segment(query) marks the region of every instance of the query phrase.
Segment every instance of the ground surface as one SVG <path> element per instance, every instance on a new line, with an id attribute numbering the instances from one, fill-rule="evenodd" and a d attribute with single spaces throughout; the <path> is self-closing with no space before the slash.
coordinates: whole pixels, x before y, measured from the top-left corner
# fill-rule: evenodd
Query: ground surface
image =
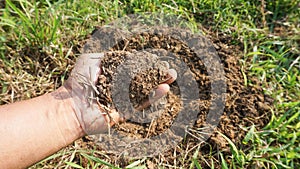
<path id="1" fill-rule="evenodd" d="M 212 82 L 201 62 L 193 60 L 192 56 L 179 54 L 173 57 L 187 57 L 186 63 L 192 66 L 194 77 L 198 78 L 200 102 L 196 104 L 201 110 L 190 136 L 175 148 L 151 158 L 144 158 L 131 160 L 108 153 L 104 151 L 88 137 L 83 138 L 54 155 L 35 165 L 30 168 L 116 168 L 120 167 L 133 168 L 289 168 L 299 168 L 300 164 L 300 129 L 300 102 L 299 51 L 300 13 L 299 2 L 293 0 L 273 1 L 269 0 L 255 1 L 188 1 L 174 0 L 154 1 L 150 0 L 140 1 L 131 0 L 127 1 L 97 1 L 89 0 L 84 3 L 76 0 L 71 2 L 55 1 L 12 1 L 0 2 L 0 104 L 5 104 L 38 96 L 54 90 L 60 86 L 68 76 L 76 58 L 83 48 L 83 44 L 97 26 L 109 23 L 115 19 L 128 14 L 146 12 L 154 12 L 173 13 L 188 20 L 190 29 L 203 32 L 205 36 L 212 41 L 224 66 L 227 88 L 225 111 L 220 122 L 216 133 L 206 142 L 199 142 L 200 135 L 210 98 L 208 84 Z M 170 107 L 180 107 L 175 98 L 181 94 L 175 82 L 166 100 Z M 154 134 L 162 127 L 161 123 L 153 123 L 150 131 L 148 126 L 134 126 L 140 130 L 124 131 L 132 134 L 136 131 L 149 131 Z M 162 45 L 165 39 L 161 37 L 157 37 L 160 43 L 154 43 L 157 39 L 151 40 L 152 35 L 146 35 L 150 38 L 149 43 L 155 48 L 168 50 Z M 135 38 L 133 45 L 125 48 L 129 53 L 131 48 L 142 47 Z M 152 52 L 158 56 L 163 54 L 158 50 Z M 140 132 L 139 136 L 144 137 L 146 132 Z M 182 50 L 175 46 L 174 51 Z M 163 122 L 168 124 L 169 120 Z"/>

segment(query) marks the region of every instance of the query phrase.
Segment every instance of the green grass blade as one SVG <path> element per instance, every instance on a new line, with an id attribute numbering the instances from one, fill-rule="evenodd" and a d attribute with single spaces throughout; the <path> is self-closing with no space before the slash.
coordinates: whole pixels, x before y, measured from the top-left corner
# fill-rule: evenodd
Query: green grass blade
<path id="1" fill-rule="evenodd" d="M 87 158 L 88 159 L 89 159 L 93 161 L 107 166 L 112 168 L 113 169 L 122 169 L 117 167 L 116 167 L 113 165 L 105 161 L 100 159 L 93 156 L 92 156 L 82 153 L 81 155 Z"/>
<path id="2" fill-rule="evenodd" d="M 230 148 L 231 148 L 231 152 L 232 152 L 234 157 L 236 158 L 240 156 L 237 148 L 233 142 L 226 136 L 223 134 L 219 132 L 218 132 L 222 137 L 226 139 L 229 144 Z"/>
<path id="3" fill-rule="evenodd" d="M 224 158 L 222 153 L 220 152 L 221 163 L 222 169 L 228 169 L 228 166 Z"/>
<path id="4" fill-rule="evenodd" d="M 0 18 L 0 26 L 9 26 L 13 28 L 17 27 L 16 26 L 16 23 L 13 21 L 9 19 L 3 18 L 4 17 Z"/>
<path id="5" fill-rule="evenodd" d="M 56 18 L 55 19 L 52 32 L 51 35 L 50 42 L 51 42 L 55 39 L 54 36 L 56 35 L 58 27 L 59 27 L 61 19 L 61 16 L 59 16 Z"/>
<path id="6" fill-rule="evenodd" d="M 20 16 L 21 20 L 25 22 L 28 27 L 33 31 L 34 31 L 34 28 L 30 19 L 26 17 L 26 15 L 19 9 L 9 0 L 6 1 L 6 2 L 10 8 L 11 8 Z"/>
<path id="7" fill-rule="evenodd" d="M 143 163 L 146 159 L 146 158 L 143 159 L 135 161 L 124 168 L 128 169 L 126 168 L 130 169 L 134 168 Z"/>

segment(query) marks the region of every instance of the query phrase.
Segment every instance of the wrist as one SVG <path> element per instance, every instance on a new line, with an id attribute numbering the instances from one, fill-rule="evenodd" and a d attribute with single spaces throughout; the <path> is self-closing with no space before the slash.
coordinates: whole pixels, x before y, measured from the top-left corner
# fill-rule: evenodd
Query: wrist
<path id="1" fill-rule="evenodd" d="M 79 121 L 76 115 L 74 107 L 75 106 L 72 98 L 69 92 L 65 86 L 61 86 L 60 88 L 49 94 L 49 98 L 52 100 L 53 106 L 54 107 L 55 107 L 54 113 L 57 115 L 55 115 L 58 127 L 60 128 L 62 134 L 66 137 L 65 139 L 67 143 L 68 144 L 74 141 L 79 138 L 83 137 L 85 134 Z"/>

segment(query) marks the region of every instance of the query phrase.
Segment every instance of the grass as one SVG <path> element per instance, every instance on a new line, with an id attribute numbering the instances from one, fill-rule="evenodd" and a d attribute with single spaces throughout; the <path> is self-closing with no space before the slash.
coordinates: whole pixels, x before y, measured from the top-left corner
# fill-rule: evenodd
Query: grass
<path id="1" fill-rule="evenodd" d="M 231 1 L 185 0 L 146 0 L 142 1 L 134 0 L 95 1 L 91 0 L 84 2 L 77 0 L 72 1 L 52 0 L 31 1 L 17 0 L 7 0 L 5 5 L 0 10 L 0 94 L 0 104 L 3 104 L 34 97 L 53 90 L 59 86 L 66 78 L 79 52 L 81 44 L 86 35 L 90 34 L 95 26 L 102 25 L 127 14 L 146 12 L 156 12 L 160 11 L 177 14 L 189 20 L 193 27 L 203 27 L 218 32 L 231 35 L 233 39 L 231 43 L 243 46 L 244 52 L 240 62 L 245 74 L 245 85 L 251 86 L 252 82 L 246 76 L 256 76 L 262 83 L 264 91 L 275 100 L 271 122 L 262 130 L 258 130 L 254 127 L 244 129 L 248 131 L 243 143 L 251 146 L 245 150 L 238 148 L 224 135 L 231 148 L 232 155 L 227 157 L 220 151 L 220 161 L 222 168 L 243 168 L 253 166 L 261 168 L 300 168 L 300 162 L 300 76 L 299 72 L 300 68 L 300 4 L 295 0 L 273 1 L 269 0 L 253 1 L 237 0 Z M 118 168 L 117 164 L 110 163 L 108 157 L 97 151 L 79 150 L 75 148 L 68 150 L 63 150 L 33 167 L 82 168 L 83 163 L 90 168 L 96 168 L 106 166 L 106 168 Z M 191 168 L 201 168 L 201 160 L 198 155 L 199 151 L 195 151 L 191 159 L 184 159 L 184 162 L 189 164 Z M 131 163 L 127 168 L 145 168 L 148 159 L 140 159 Z M 212 168 L 217 167 L 210 161 L 206 161 Z M 56 158 L 62 159 L 58 162 L 48 160 Z M 158 164 L 163 168 L 164 164 Z"/>

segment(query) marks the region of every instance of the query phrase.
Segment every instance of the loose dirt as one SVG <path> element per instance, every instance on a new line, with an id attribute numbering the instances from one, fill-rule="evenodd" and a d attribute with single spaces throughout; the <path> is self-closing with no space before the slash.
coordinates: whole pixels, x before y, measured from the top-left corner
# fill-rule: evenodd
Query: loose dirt
<path id="1" fill-rule="evenodd" d="M 245 86 L 245 78 L 246 72 L 242 71 L 238 60 L 243 50 L 241 46 L 231 45 L 231 37 L 215 33 L 204 29 L 207 38 L 211 40 L 219 56 L 224 67 L 227 88 L 226 89 L 226 97 L 225 108 L 218 125 L 213 135 L 206 142 L 201 142 L 201 128 L 206 127 L 205 120 L 209 111 L 212 98 L 211 87 L 211 83 L 219 79 L 209 76 L 208 71 L 201 59 L 195 55 L 194 51 L 185 44 L 174 38 L 164 35 L 165 31 L 171 31 L 163 29 L 155 29 L 154 31 L 140 34 L 129 38 L 125 38 L 108 50 L 104 48 L 100 48 L 95 44 L 87 47 L 93 52 L 93 48 L 98 48 L 97 52 L 102 52 L 107 50 L 102 64 L 103 74 L 99 79 L 98 89 L 104 94 L 99 96 L 101 103 L 114 108 L 112 88 L 114 87 L 113 81 L 113 77 L 116 73 L 119 65 L 123 63 L 127 60 L 134 60 L 138 58 L 148 58 L 149 63 L 158 63 L 158 69 L 141 69 L 138 65 L 132 64 L 131 70 L 138 70 L 132 74 L 132 81 L 130 81 L 129 98 L 133 106 L 124 108 L 121 113 L 128 114 L 135 112 L 135 109 L 151 95 L 151 90 L 164 80 L 166 76 L 162 70 L 166 69 L 164 60 L 159 60 L 159 58 L 171 58 L 166 60 L 170 64 L 170 68 L 175 67 L 177 63 L 171 62 L 172 58 L 176 58 L 184 61 L 191 71 L 193 76 L 198 85 L 199 91 L 198 95 L 200 99 L 193 105 L 199 107 L 199 112 L 195 121 L 193 129 L 184 141 L 177 147 L 157 156 L 151 158 L 146 161 L 147 168 L 155 168 L 155 164 L 176 165 L 185 168 L 190 162 L 185 161 L 191 158 L 199 146 L 199 152 L 198 157 L 203 168 L 211 168 L 211 159 L 215 162 L 215 167 L 220 168 L 220 161 L 217 152 L 220 151 L 226 155 L 230 154 L 230 149 L 227 141 L 218 132 L 223 134 L 234 142 L 239 148 L 246 148 L 242 141 L 246 133 L 244 129 L 253 125 L 258 129 L 262 128 L 268 123 L 270 116 L 270 108 L 272 101 L 268 96 L 264 95 L 259 81 L 254 77 L 247 77 L 250 82 Z M 181 93 L 178 85 L 176 81 L 171 85 L 171 90 L 168 95 L 160 100 L 158 107 L 154 111 L 162 110 L 159 115 L 149 116 L 148 119 L 156 119 L 145 123 L 139 123 L 130 121 L 114 126 L 119 132 L 130 137 L 145 138 L 157 135 L 163 132 L 172 125 L 173 121 L 182 107 L 180 100 Z M 112 162 L 122 167 L 126 166 L 130 160 L 111 155 Z M 78 143 L 84 147 L 90 145 L 96 149 L 101 150 L 89 137 L 82 140 Z M 100 34 L 112 34 L 106 29 L 100 28 L 94 32 Z M 204 53 L 209 57 L 210 49 L 202 45 Z M 144 110 L 152 113 L 148 114 L 154 114 L 150 107 Z M 182 34 L 187 33 L 176 30 Z M 140 113 L 137 117 L 141 117 Z M 121 69 L 121 72 L 126 70 Z"/>

